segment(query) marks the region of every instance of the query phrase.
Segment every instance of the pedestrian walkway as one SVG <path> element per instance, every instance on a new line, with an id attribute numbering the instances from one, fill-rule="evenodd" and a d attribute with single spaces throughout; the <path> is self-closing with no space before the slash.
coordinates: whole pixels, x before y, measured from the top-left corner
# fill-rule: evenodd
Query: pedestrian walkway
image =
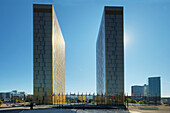
<path id="1" fill-rule="evenodd" d="M 42 109 L 40 110 L 27 110 L 19 112 L 21 113 L 130 113 L 130 112 L 123 110 L 84 110 L 70 109 Z"/>

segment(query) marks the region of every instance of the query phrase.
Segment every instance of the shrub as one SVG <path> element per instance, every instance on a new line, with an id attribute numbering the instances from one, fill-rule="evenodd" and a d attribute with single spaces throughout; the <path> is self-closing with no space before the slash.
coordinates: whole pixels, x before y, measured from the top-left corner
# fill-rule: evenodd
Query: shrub
<path id="1" fill-rule="evenodd" d="M 136 103 L 138 102 L 134 99 L 132 99 L 128 98 L 128 103 Z"/>
<path id="2" fill-rule="evenodd" d="M 149 103 L 145 100 L 143 100 L 144 105 L 145 104 L 147 104 Z"/>
<path id="3" fill-rule="evenodd" d="M 127 104 L 127 102 L 130 103 L 131 101 L 131 99 L 129 97 L 126 101 Z"/>
<path id="4" fill-rule="evenodd" d="M 18 103 L 22 103 L 22 101 L 20 100 L 18 100 Z"/>
<path id="5" fill-rule="evenodd" d="M 92 104 L 95 104 L 94 100 L 93 102 L 92 100 Z"/>
<path id="6" fill-rule="evenodd" d="M 137 103 L 137 102 L 134 98 L 133 100 L 132 98 L 131 103 Z"/>
<path id="7" fill-rule="evenodd" d="M 144 104 L 144 102 L 143 101 L 139 101 L 139 104 Z"/>
<path id="8" fill-rule="evenodd" d="M 76 100 L 72 99 L 71 102 L 72 103 L 76 103 Z"/>
<path id="9" fill-rule="evenodd" d="M 4 102 L 0 100 L 0 105 L 4 104 L 2 103 Z"/>
<path id="10" fill-rule="evenodd" d="M 139 101 L 139 104 L 145 104 L 149 103 L 145 100 L 141 100 L 143 101 Z"/>

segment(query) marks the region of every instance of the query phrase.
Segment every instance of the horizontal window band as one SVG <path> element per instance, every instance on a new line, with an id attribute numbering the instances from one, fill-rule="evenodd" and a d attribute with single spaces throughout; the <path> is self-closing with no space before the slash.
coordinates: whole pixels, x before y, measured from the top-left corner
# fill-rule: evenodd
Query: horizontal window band
<path id="1" fill-rule="evenodd" d="M 34 7 L 33 12 L 44 12 L 44 13 L 48 12 L 52 13 L 52 9 L 43 9 L 39 8 L 35 8 Z"/>

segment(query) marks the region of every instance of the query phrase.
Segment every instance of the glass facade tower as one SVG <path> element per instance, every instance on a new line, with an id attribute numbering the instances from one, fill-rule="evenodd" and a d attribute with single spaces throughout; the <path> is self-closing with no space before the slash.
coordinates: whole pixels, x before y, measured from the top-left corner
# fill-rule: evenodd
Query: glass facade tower
<path id="1" fill-rule="evenodd" d="M 161 96 L 160 83 L 160 77 L 152 77 L 148 78 L 149 82 L 148 80 L 149 84 L 149 92 L 150 96 Z"/>
<path id="2" fill-rule="evenodd" d="M 65 92 L 65 42 L 58 22 L 54 9 L 53 5 L 47 5 L 43 4 L 43 5 L 38 4 L 34 4 L 33 7 L 33 88 L 34 102 L 36 102 L 36 104 L 52 104 L 57 103 L 55 96 L 56 95 L 60 93 L 60 94 L 64 94 Z"/>
<path id="3" fill-rule="evenodd" d="M 101 22 L 97 40 L 96 47 L 96 78 L 97 94 L 102 95 L 119 95 L 120 99 L 121 97 L 121 102 L 118 102 L 123 104 L 124 99 L 124 42 L 123 23 L 123 7 L 117 7 L 105 6 Z"/>
<path id="4" fill-rule="evenodd" d="M 148 80 L 149 88 L 150 102 L 151 103 L 155 103 L 160 104 L 161 102 L 161 84 L 160 77 L 149 77 Z"/>

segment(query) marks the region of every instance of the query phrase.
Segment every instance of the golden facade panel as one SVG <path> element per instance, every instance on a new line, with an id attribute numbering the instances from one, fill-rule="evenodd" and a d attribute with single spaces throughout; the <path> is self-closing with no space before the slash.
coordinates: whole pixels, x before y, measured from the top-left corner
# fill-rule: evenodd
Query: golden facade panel
<path id="1" fill-rule="evenodd" d="M 36 102 L 36 104 L 54 104 L 54 96 L 50 96 L 55 94 L 58 93 L 64 93 L 65 89 L 65 44 L 59 25 L 53 6 L 51 5 L 34 4 L 33 7 L 33 74 L 33 78 L 34 102 Z"/>

